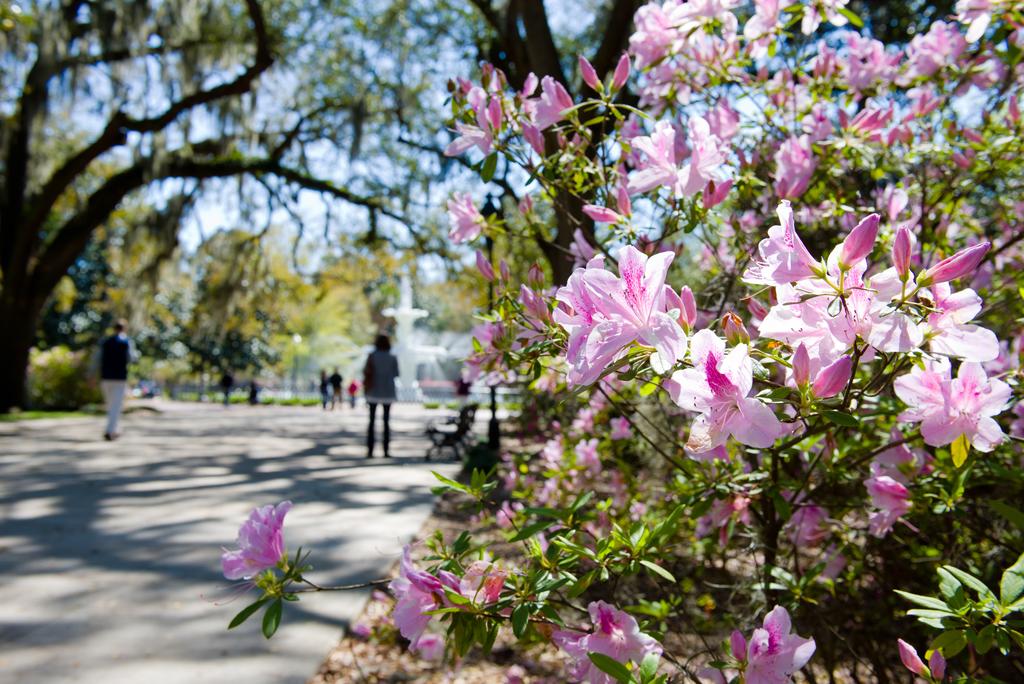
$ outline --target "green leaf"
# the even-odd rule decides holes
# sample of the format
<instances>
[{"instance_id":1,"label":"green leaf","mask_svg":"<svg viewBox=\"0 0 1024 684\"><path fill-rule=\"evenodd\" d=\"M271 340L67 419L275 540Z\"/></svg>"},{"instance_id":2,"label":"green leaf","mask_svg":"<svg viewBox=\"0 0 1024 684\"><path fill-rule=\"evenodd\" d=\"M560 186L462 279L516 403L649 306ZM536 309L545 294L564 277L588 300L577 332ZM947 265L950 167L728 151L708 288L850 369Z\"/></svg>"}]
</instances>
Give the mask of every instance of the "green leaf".
<instances>
[{"instance_id":1,"label":"green leaf","mask_svg":"<svg viewBox=\"0 0 1024 684\"><path fill-rule=\"evenodd\" d=\"M948 610L947 604L943 601L935 597L920 595L900 590L895 590L896 593L907 600L925 608L937 610Z\"/></svg>"},{"instance_id":2,"label":"green leaf","mask_svg":"<svg viewBox=\"0 0 1024 684\"><path fill-rule=\"evenodd\" d=\"M482 165L480 174L481 178L484 182L490 182L494 176L496 169L498 160L498 156L496 152L489 155L484 161Z\"/></svg>"},{"instance_id":3,"label":"green leaf","mask_svg":"<svg viewBox=\"0 0 1024 684\"><path fill-rule=\"evenodd\" d=\"M859 425L859 421L852 415L836 410L825 410L822 414L826 419L835 424L841 426L854 428Z\"/></svg>"},{"instance_id":4,"label":"green leaf","mask_svg":"<svg viewBox=\"0 0 1024 684\"><path fill-rule=\"evenodd\" d=\"M262 625L262 632L266 639L270 639L277 630L280 624L282 616L283 606L282 600L278 598L269 606L264 614Z\"/></svg>"},{"instance_id":5,"label":"green leaf","mask_svg":"<svg viewBox=\"0 0 1024 684\"><path fill-rule=\"evenodd\" d=\"M953 575L964 585L974 590L982 600L990 600L996 603L996 598L987 585L979 579L960 569L947 565L942 568Z\"/></svg>"},{"instance_id":6,"label":"green leaf","mask_svg":"<svg viewBox=\"0 0 1024 684\"><path fill-rule=\"evenodd\" d=\"M251 604L242 610L233 618L229 624L228 629L233 629L242 624L258 610L269 599L264 597Z\"/></svg>"},{"instance_id":7,"label":"green leaf","mask_svg":"<svg viewBox=\"0 0 1024 684\"><path fill-rule=\"evenodd\" d=\"M555 521L551 520L544 521L542 520L526 526L522 528L519 532L512 537L509 541L512 542L520 541L531 537L553 525Z\"/></svg>"},{"instance_id":8,"label":"green leaf","mask_svg":"<svg viewBox=\"0 0 1024 684\"><path fill-rule=\"evenodd\" d=\"M948 600L954 596L958 590L962 590L962 584L957 578L941 567L936 571L940 578L939 588L942 595Z\"/></svg>"},{"instance_id":9,"label":"green leaf","mask_svg":"<svg viewBox=\"0 0 1024 684\"><path fill-rule=\"evenodd\" d=\"M632 680L630 671L621 663L606 655L592 652L588 653L588 657L599 669L612 677L621 684L627 684Z\"/></svg>"},{"instance_id":10,"label":"green leaf","mask_svg":"<svg viewBox=\"0 0 1024 684\"><path fill-rule=\"evenodd\" d=\"M435 471L431 471L432 475L447 488L450 488L461 492L468 493L468 489L465 485L444 476Z\"/></svg>"},{"instance_id":11,"label":"green leaf","mask_svg":"<svg viewBox=\"0 0 1024 684\"><path fill-rule=\"evenodd\" d=\"M931 644L931 650L941 650L944 657L948 659L954 657L962 651L967 643L966 636L962 630L949 630L944 632L934 639Z\"/></svg>"},{"instance_id":12,"label":"green leaf","mask_svg":"<svg viewBox=\"0 0 1024 684\"><path fill-rule=\"evenodd\" d=\"M967 460L970 450L970 443L965 434L961 434L951 445L951 453L953 462L956 468L960 468Z\"/></svg>"},{"instance_id":13,"label":"green leaf","mask_svg":"<svg viewBox=\"0 0 1024 684\"><path fill-rule=\"evenodd\" d=\"M648 560L640 560L639 563L652 572L673 584L676 584L676 580L670 572L664 568Z\"/></svg>"},{"instance_id":14,"label":"green leaf","mask_svg":"<svg viewBox=\"0 0 1024 684\"><path fill-rule=\"evenodd\" d=\"M517 638L521 638L525 632L528 625L528 621L530 616L530 608L524 604L516 607L512 612L511 618L514 634Z\"/></svg>"},{"instance_id":15,"label":"green leaf","mask_svg":"<svg viewBox=\"0 0 1024 684\"><path fill-rule=\"evenodd\" d=\"M846 8L843 7L838 9L838 12L844 16L850 23L857 28L863 28L863 22L857 14Z\"/></svg>"},{"instance_id":16,"label":"green leaf","mask_svg":"<svg viewBox=\"0 0 1024 684\"><path fill-rule=\"evenodd\" d=\"M1001 515L1008 521L1020 529L1024 531L1024 512L1007 504L1002 501L991 501L987 503L995 512Z\"/></svg>"},{"instance_id":17,"label":"green leaf","mask_svg":"<svg viewBox=\"0 0 1024 684\"><path fill-rule=\"evenodd\" d=\"M995 625L989 624L980 631L974 641L974 646L979 654L986 654L991 648L995 639L996 629Z\"/></svg>"},{"instance_id":18,"label":"green leaf","mask_svg":"<svg viewBox=\"0 0 1024 684\"><path fill-rule=\"evenodd\" d=\"M1000 600L1003 606L1009 606L1017 601L1024 592L1024 554L1022 554L1015 563L1003 573L1000 583Z\"/></svg>"},{"instance_id":19,"label":"green leaf","mask_svg":"<svg viewBox=\"0 0 1024 684\"><path fill-rule=\"evenodd\" d=\"M639 673L641 681L645 682L651 680L656 675L659 661L659 656L655 653L649 653L643 660L640 666Z\"/></svg>"}]
</instances>

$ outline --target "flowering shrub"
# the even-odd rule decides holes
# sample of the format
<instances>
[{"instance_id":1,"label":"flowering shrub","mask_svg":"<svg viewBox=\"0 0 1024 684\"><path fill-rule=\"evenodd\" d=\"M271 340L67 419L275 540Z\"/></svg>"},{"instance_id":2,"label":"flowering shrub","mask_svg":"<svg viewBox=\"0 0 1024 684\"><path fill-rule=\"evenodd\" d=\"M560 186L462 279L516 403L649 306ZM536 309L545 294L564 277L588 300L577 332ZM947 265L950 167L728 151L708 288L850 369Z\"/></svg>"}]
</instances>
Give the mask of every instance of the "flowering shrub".
<instances>
[{"instance_id":1,"label":"flowering shrub","mask_svg":"<svg viewBox=\"0 0 1024 684\"><path fill-rule=\"evenodd\" d=\"M576 103L553 77L533 78L513 92L501 71L485 64L479 84L461 78L452 86L455 138L448 153L478 155L482 178L491 181L499 156L531 182L514 215L483 217L467 194L449 202L454 242L500 232L551 246L544 218L577 205L575 242L556 245L577 266L564 282L545 282L538 267L519 285L477 253L481 276L498 284L499 301L478 326L466 377L515 384L541 398L530 418L539 443L505 455L499 481L509 500L491 505L496 486L478 473L468 484L442 480L489 508L525 560L514 568L498 568L470 534L435 545L432 566L418 569L406 560L394 584L396 625L416 649L428 626L444 629L449 656L460 657L476 644L487 651L502 626L524 641L549 640L564 650L569 677L586 682L714 681L787 682L794 676L905 677L903 666L925 680L1018 678L1024 664L1021 562L1024 488L1019 443L1024 427L1020 405L1022 149L1019 104L1024 16L1016 3L960 1L955 15L898 47L875 41L841 0L796 3L668 0L638 10L629 52L606 77L580 58L581 78L598 97ZM927 665L910 644L928 642ZM987 584L996 580L1006 587L998 599Z\"/></svg>"}]
</instances>

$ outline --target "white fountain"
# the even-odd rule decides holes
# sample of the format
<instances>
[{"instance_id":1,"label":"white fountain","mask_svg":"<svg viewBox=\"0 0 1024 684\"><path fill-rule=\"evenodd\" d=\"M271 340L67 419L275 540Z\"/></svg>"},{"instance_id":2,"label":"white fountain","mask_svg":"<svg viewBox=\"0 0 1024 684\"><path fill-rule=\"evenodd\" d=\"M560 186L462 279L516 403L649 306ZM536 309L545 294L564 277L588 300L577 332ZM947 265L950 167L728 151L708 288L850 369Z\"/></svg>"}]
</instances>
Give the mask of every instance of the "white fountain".
<instances>
[{"instance_id":1,"label":"white fountain","mask_svg":"<svg viewBox=\"0 0 1024 684\"><path fill-rule=\"evenodd\" d=\"M415 322L430 315L428 311L413 307L412 285L408 275L403 275L400 280L400 297L398 306L385 309L383 315L392 318L396 321L396 334L397 340L394 350L399 362L399 375L397 393L399 401L422 401L422 395L417 380L417 370L419 361L425 352L434 352L434 349L428 349L414 344L413 339Z\"/></svg>"}]
</instances>

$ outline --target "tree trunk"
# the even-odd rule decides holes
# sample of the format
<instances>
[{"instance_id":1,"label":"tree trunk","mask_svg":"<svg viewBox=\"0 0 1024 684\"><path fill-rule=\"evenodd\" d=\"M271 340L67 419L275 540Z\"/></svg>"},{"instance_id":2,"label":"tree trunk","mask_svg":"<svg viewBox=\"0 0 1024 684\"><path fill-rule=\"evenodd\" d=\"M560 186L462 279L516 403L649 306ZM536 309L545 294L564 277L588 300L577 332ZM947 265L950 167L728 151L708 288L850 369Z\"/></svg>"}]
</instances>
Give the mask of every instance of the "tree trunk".
<instances>
[{"instance_id":1,"label":"tree trunk","mask_svg":"<svg viewBox=\"0 0 1024 684\"><path fill-rule=\"evenodd\" d=\"M27 297L18 298L17 294L6 288L0 295L0 321L5 329L0 336L0 413L6 413L15 407L25 408L27 404L27 380L29 353L34 341L41 308Z\"/></svg>"}]
</instances>

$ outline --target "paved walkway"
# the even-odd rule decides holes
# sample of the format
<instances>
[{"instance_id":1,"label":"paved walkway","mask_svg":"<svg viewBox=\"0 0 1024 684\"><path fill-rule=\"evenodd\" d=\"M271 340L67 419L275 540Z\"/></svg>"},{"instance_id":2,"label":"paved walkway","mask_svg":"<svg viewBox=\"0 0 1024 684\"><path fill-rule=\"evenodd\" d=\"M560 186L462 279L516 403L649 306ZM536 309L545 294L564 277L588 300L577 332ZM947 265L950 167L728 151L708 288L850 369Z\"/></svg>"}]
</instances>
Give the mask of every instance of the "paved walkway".
<instances>
[{"instance_id":1,"label":"paved walkway","mask_svg":"<svg viewBox=\"0 0 1024 684\"><path fill-rule=\"evenodd\" d=\"M281 629L269 643L260 636L258 618L228 633L226 623L255 593L223 606L233 592L218 570L220 547L233 544L238 526L254 506L290 499L295 505L284 526L287 549L312 548L313 578L321 584L353 583L383 576L405 543L417 532L432 507L432 468L451 476L456 467L451 462L424 464L423 425L438 412L401 404L392 413L394 459L366 461L364 444L365 408L327 414L317 409L171 404L160 415L129 415L122 427L124 438L112 444L98 439L103 428L99 419L49 420L0 425L0 630L0 681L32 684L57 681L114 684L164 684L245 681L253 684L306 681L365 603L366 592L321 594L287 605Z\"/></svg>"}]
</instances>

